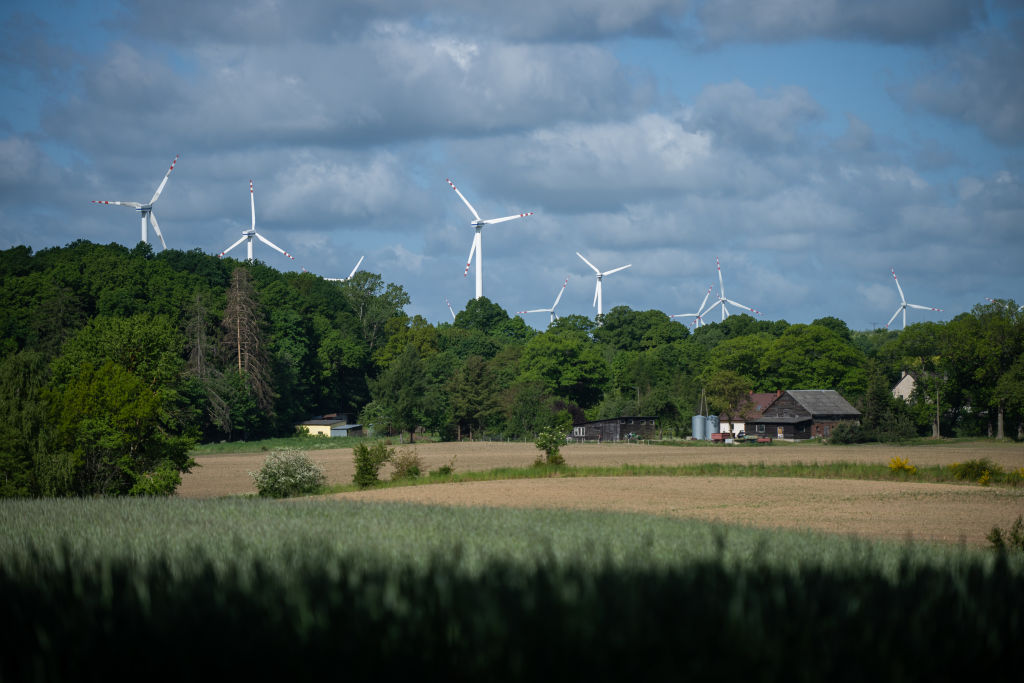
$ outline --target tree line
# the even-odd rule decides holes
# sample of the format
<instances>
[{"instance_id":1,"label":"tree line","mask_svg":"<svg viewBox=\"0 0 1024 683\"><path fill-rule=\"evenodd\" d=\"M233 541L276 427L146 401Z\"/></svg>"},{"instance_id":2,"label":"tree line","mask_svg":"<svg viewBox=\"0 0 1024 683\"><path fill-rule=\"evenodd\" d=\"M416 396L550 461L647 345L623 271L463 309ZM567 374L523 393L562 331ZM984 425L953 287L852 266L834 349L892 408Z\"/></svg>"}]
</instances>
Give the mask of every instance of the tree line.
<instances>
[{"instance_id":1,"label":"tree line","mask_svg":"<svg viewBox=\"0 0 1024 683\"><path fill-rule=\"evenodd\" d=\"M981 305L947 323L918 323L902 331L851 331L843 321L828 316L807 324L757 320L744 314L692 329L659 311L615 307L597 321L576 314L560 318L540 333L487 298L470 300L453 322L434 324L404 311L410 300L403 288L365 271L344 282L330 282L310 273L281 273L257 261L251 264L192 251L154 251L142 242L134 248L80 242L35 252L23 245L0 252L0 487L2 495L145 494L172 492L191 463L188 453L197 442L261 438L292 433L297 422L327 412L351 412L378 434L423 428L447 440L471 437L522 438L574 421L629 415L656 417L665 436L685 436L704 389L714 412L735 409L747 392L783 389L836 389L865 413L863 438L899 438L936 429L944 435L1021 433L1024 410L1024 317L1011 301ZM892 399L890 389L904 370L913 373L918 387L909 405Z\"/></svg>"}]
</instances>

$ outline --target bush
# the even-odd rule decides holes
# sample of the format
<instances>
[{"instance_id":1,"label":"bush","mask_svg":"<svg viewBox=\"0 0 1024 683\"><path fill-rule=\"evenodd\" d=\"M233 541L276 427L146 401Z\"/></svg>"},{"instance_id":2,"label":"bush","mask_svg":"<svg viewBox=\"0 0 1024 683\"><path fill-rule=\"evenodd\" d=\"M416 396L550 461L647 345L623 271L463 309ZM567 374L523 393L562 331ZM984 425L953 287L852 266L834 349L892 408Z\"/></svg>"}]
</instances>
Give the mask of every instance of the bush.
<instances>
[{"instance_id":1,"label":"bush","mask_svg":"<svg viewBox=\"0 0 1024 683\"><path fill-rule=\"evenodd\" d=\"M268 456L259 472L248 472L254 480L260 496L282 498L316 492L326 484L326 477L322 467L311 460L305 452L295 449L277 449Z\"/></svg>"},{"instance_id":2,"label":"bush","mask_svg":"<svg viewBox=\"0 0 1024 683\"><path fill-rule=\"evenodd\" d=\"M1009 550L1019 552L1024 552L1024 516L1019 515L1008 532L1005 532L998 527L993 527L986 537L996 551L1005 551Z\"/></svg>"},{"instance_id":3,"label":"bush","mask_svg":"<svg viewBox=\"0 0 1024 683\"><path fill-rule=\"evenodd\" d=\"M404 450L391 458L391 462L393 469L391 480L396 481L404 479L414 479L419 477L423 470L423 464L421 459L414 450Z\"/></svg>"},{"instance_id":4,"label":"bush","mask_svg":"<svg viewBox=\"0 0 1024 683\"><path fill-rule=\"evenodd\" d=\"M828 441L833 444L845 444L862 443L868 440L862 427L857 424L844 422L835 426L832 430L831 435Z\"/></svg>"},{"instance_id":5,"label":"bush","mask_svg":"<svg viewBox=\"0 0 1024 683\"><path fill-rule=\"evenodd\" d=\"M353 482L361 488L368 488L379 482L378 476L381 467L394 456L394 450L386 446L385 442L378 441L369 446L364 443L357 444L353 450L355 469Z\"/></svg>"},{"instance_id":6,"label":"bush","mask_svg":"<svg viewBox=\"0 0 1024 683\"><path fill-rule=\"evenodd\" d=\"M916 466L909 464L909 458L905 457L901 458L895 455L889 462L888 467L893 474L897 474L903 472L910 474L916 474L917 470Z\"/></svg>"},{"instance_id":7,"label":"bush","mask_svg":"<svg viewBox=\"0 0 1024 683\"><path fill-rule=\"evenodd\" d=\"M565 437L564 432L557 427L550 427L543 430L539 433L535 442L535 446L546 454L546 463L550 465L561 465L565 464L565 460L560 454L559 450L561 445L565 443ZM543 463L539 455L536 463Z\"/></svg>"},{"instance_id":8,"label":"bush","mask_svg":"<svg viewBox=\"0 0 1024 683\"><path fill-rule=\"evenodd\" d=\"M971 460L962 463L955 463L949 466L955 477L961 480L983 482L986 484L995 476L997 478L1004 473L1002 468L997 464L987 458Z\"/></svg>"}]
</instances>

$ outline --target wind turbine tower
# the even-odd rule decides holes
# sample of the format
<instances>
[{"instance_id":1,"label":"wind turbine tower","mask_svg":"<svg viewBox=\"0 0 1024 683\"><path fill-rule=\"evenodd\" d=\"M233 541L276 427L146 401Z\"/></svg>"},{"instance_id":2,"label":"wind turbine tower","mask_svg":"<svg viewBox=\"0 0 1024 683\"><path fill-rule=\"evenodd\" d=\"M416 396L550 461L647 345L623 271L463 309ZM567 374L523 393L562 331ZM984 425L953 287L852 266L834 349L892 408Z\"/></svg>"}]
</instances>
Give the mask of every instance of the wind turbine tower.
<instances>
[{"instance_id":1,"label":"wind turbine tower","mask_svg":"<svg viewBox=\"0 0 1024 683\"><path fill-rule=\"evenodd\" d=\"M602 272L590 262L580 253L576 252L577 256L582 259L585 263L595 271L596 275L596 285L593 305L597 306L597 316L600 317L603 313L602 290L602 283L603 277L625 269L631 267L631 263L611 270Z\"/></svg>"},{"instance_id":2,"label":"wind turbine tower","mask_svg":"<svg viewBox=\"0 0 1024 683\"><path fill-rule=\"evenodd\" d=\"M901 303L886 325L886 330L902 311L903 330L906 326L906 311L907 307L922 310L927 310L941 312L943 309L907 303L904 294L894 270L892 268L891 271L900 295Z\"/></svg>"},{"instance_id":3,"label":"wind turbine tower","mask_svg":"<svg viewBox=\"0 0 1024 683\"><path fill-rule=\"evenodd\" d=\"M295 260L293 256L268 240L257 232L255 226L255 217L254 194L253 181L250 179L251 219L251 228L242 232L242 237L218 255L222 258L230 251L244 241L247 241L247 260L251 263L253 260L253 244L252 239L255 237L265 244L291 259Z\"/></svg>"},{"instance_id":4,"label":"wind turbine tower","mask_svg":"<svg viewBox=\"0 0 1024 683\"><path fill-rule=\"evenodd\" d=\"M475 275L476 279L475 288L475 298L479 299L482 295L482 251L481 232L484 226L503 222L532 215L532 212L492 219L481 219L478 213L450 179L446 179L448 183L470 210L475 220L469 224L476 230L467 261L464 277L468 275L469 269L475 254L476 260Z\"/></svg>"},{"instance_id":5,"label":"wind turbine tower","mask_svg":"<svg viewBox=\"0 0 1024 683\"><path fill-rule=\"evenodd\" d=\"M548 312L550 315L550 319L549 323L554 323L557 319L557 315L555 314L555 310L566 287L569 278L567 277L564 282L557 295L552 307L543 309L535 309L524 311L518 311L517 314L544 312Z\"/></svg>"},{"instance_id":6,"label":"wind turbine tower","mask_svg":"<svg viewBox=\"0 0 1024 683\"><path fill-rule=\"evenodd\" d=\"M721 268L719 259L716 256L716 265L718 272L718 276L720 283L720 292L717 300L706 309L700 312L699 315L701 318L712 310L717 306L721 306L723 322L727 318L729 314L725 303L728 303L740 308L751 311L757 315L761 315L761 312L732 300L727 298L724 293L724 286Z\"/></svg>"},{"instance_id":7,"label":"wind turbine tower","mask_svg":"<svg viewBox=\"0 0 1024 683\"><path fill-rule=\"evenodd\" d=\"M98 200L92 200L92 203L109 205L126 206L134 209L140 213L141 219L141 241L148 243L147 220L152 223L154 230L161 242L162 248L166 250L166 244L153 211L153 206L160 196L171 174L180 155L176 155L164 177L151 199L148 203Z\"/></svg>"}]
</instances>

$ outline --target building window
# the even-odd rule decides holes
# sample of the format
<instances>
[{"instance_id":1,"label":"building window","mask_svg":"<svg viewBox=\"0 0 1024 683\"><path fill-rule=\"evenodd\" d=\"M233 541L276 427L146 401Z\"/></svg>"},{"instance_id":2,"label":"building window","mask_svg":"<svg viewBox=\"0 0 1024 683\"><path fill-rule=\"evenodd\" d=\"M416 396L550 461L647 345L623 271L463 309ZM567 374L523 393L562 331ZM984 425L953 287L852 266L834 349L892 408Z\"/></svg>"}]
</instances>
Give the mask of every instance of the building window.
<instances>
[{"instance_id":1,"label":"building window","mask_svg":"<svg viewBox=\"0 0 1024 683\"><path fill-rule=\"evenodd\" d=\"M586 431L586 426L577 426L573 428L573 437L585 437Z\"/></svg>"},{"instance_id":2,"label":"building window","mask_svg":"<svg viewBox=\"0 0 1024 683\"><path fill-rule=\"evenodd\" d=\"M823 427L824 431L824 436L827 437L830 435L830 427L831 426L827 425Z\"/></svg>"},{"instance_id":3,"label":"building window","mask_svg":"<svg viewBox=\"0 0 1024 683\"><path fill-rule=\"evenodd\" d=\"M756 430L754 430L758 433L765 433L765 425L763 424L757 424L756 426Z\"/></svg>"}]
</instances>

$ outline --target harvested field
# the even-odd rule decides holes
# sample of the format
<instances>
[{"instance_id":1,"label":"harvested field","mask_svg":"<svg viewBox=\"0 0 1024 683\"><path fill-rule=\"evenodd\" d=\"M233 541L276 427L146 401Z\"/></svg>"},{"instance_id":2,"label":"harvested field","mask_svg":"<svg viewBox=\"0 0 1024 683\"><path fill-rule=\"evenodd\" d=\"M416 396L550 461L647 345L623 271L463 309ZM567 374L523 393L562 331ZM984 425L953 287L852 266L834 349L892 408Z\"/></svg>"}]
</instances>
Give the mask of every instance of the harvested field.
<instances>
[{"instance_id":1,"label":"harvested field","mask_svg":"<svg viewBox=\"0 0 1024 683\"><path fill-rule=\"evenodd\" d=\"M450 505L577 508L640 512L772 527L800 528L877 537L985 544L984 535L995 525L1007 527L1017 515L1024 514L1024 490L963 485L843 480L707 477L596 477L587 478L499 481L408 487L339 494L330 498ZM813 445L686 447L609 444L571 445L562 450L569 465L613 466L623 464L673 465L715 462L745 464L822 463L839 461L886 464L893 456L906 457L914 465L945 465L986 457L1006 468L1024 467L1024 446L1017 444L952 444L904 447L873 445L836 447ZM521 467L531 465L539 451L531 444L515 443L421 443L414 447L429 471L453 461L456 471L487 470L500 467ZM196 498L255 493L249 472L262 466L264 454L222 454L197 457L200 467L184 477L178 495ZM323 464L331 484L351 482L353 471L351 448L310 452L312 459Z\"/></svg>"}]
</instances>

